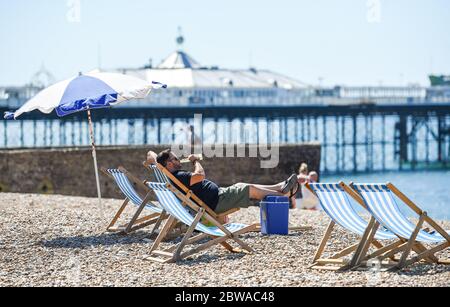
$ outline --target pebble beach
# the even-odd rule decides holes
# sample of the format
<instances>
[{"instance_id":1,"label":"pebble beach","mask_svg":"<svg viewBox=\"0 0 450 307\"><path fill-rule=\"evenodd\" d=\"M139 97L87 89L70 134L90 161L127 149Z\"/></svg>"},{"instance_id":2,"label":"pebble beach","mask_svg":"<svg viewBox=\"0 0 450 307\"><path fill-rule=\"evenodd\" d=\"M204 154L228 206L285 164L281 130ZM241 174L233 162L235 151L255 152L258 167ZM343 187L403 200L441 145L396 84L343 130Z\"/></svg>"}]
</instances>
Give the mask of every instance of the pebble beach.
<instances>
[{"instance_id":1,"label":"pebble beach","mask_svg":"<svg viewBox=\"0 0 450 307\"><path fill-rule=\"evenodd\" d=\"M308 268L329 221L324 212L292 210L290 220L291 224L313 226L313 230L293 232L288 236L265 236L259 233L247 234L240 237L256 251L252 254L232 254L217 245L178 264L161 264L146 260L152 241L148 238L150 229L137 232L127 236L105 233L105 229L122 202L118 200L104 200L100 207L97 199L51 195L16 194L0 193L0 287L57 286L144 286L148 287L173 286L189 287L194 286L241 286L245 287L328 286L357 287L361 286L440 287L450 287L450 266L441 265L417 264L399 272L382 272L374 270L339 272L312 270ZM333 252L355 243L357 238L338 228L327 250ZM232 216L232 222L254 223L259 222L259 208L249 208ZM436 256L449 259L450 253L448 249ZM450 229L450 222L439 222L446 229ZM127 211L126 216L130 217L131 211Z\"/></svg>"}]
</instances>

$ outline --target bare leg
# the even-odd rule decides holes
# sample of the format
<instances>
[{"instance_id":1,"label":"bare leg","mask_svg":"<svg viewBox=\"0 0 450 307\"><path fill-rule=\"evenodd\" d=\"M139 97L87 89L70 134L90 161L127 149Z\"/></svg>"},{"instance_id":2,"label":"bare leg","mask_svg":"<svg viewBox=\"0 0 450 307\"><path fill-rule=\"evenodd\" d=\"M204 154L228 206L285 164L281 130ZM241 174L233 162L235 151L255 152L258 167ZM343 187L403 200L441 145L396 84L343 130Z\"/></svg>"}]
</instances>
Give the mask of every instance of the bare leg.
<instances>
[{"instance_id":1,"label":"bare leg","mask_svg":"<svg viewBox=\"0 0 450 307\"><path fill-rule=\"evenodd\" d=\"M254 200L262 200L267 196L286 196L285 194L273 190L261 188L254 185L250 185L250 198Z\"/></svg>"},{"instance_id":2,"label":"bare leg","mask_svg":"<svg viewBox=\"0 0 450 307\"><path fill-rule=\"evenodd\" d=\"M281 192L281 190L283 187L285 182L283 182L273 185L268 185L252 184L248 184L250 185L263 190L269 190L277 192ZM307 175L304 175L302 174L297 177L298 178L298 182L301 184L305 183L307 181L305 180L309 178Z\"/></svg>"},{"instance_id":3,"label":"bare leg","mask_svg":"<svg viewBox=\"0 0 450 307\"><path fill-rule=\"evenodd\" d=\"M277 192L281 192L281 190L284 184L284 182L274 185L264 185L254 184L252 185L258 188L261 189L269 190Z\"/></svg>"},{"instance_id":4,"label":"bare leg","mask_svg":"<svg viewBox=\"0 0 450 307\"><path fill-rule=\"evenodd\" d=\"M258 201L262 200L267 196L286 196L290 198L290 204L291 208L296 208L296 197L295 195L291 196L290 193L286 194L279 192L267 189L263 189L258 187L254 185L250 185L250 199Z\"/></svg>"}]
</instances>

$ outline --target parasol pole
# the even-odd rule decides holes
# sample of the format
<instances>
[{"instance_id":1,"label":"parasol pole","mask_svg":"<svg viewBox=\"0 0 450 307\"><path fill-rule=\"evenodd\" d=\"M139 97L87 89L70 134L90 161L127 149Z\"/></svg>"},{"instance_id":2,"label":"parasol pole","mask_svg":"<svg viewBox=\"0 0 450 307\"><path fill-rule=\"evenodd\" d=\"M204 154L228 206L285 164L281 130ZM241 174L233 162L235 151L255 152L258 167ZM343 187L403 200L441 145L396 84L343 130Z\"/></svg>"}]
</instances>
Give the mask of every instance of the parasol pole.
<instances>
[{"instance_id":1,"label":"parasol pole","mask_svg":"<svg viewBox=\"0 0 450 307\"><path fill-rule=\"evenodd\" d=\"M91 115L90 109L88 107L87 111L89 126L89 130L92 148L92 153L94 164L96 179L97 189L99 204L101 205L102 203L101 198L102 200L101 192L99 176L98 170L98 166L96 153L96 149L94 139L94 132Z\"/></svg>"}]
</instances>

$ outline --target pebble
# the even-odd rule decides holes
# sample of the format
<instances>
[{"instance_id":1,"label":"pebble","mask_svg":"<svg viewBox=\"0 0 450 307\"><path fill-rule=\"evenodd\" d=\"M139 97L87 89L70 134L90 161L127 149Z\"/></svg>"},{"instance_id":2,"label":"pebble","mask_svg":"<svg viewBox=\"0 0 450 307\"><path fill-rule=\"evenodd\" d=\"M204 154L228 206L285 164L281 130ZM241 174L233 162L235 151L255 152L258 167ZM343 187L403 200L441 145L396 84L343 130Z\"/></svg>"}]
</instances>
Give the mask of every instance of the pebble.
<instances>
[{"instance_id":1,"label":"pebble","mask_svg":"<svg viewBox=\"0 0 450 307\"><path fill-rule=\"evenodd\" d=\"M330 219L322 212L292 210L290 219L293 224L313 226L313 230L292 233L288 236L264 236L258 233L244 234L241 239L255 249L255 253L250 255L232 254L217 245L178 264L163 264L147 261L152 240L146 238L151 228L126 236L105 233L105 228L123 201L117 200L104 200L100 209L96 199L76 197L14 194L0 193L0 287L13 286L164 286L207 286L213 284L229 287L238 286L246 287L319 286L341 286L345 287L368 286L391 286L414 287L429 286L450 287L450 266L417 264L401 272L386 272L360 271L339 273L308 269ZM356 237L337 227L337 232L332 237L332 243L326 248L330 254L355 243ZM233 215L231 221L250 224L260 221L258 208L250 208ZM446 250L438 255L442 258L450 259L450 251ZM124 214L129 219L134 212L128 209ZM450 222L443 222L444 229L450 229Z\"/></svg>"}]
</instances>

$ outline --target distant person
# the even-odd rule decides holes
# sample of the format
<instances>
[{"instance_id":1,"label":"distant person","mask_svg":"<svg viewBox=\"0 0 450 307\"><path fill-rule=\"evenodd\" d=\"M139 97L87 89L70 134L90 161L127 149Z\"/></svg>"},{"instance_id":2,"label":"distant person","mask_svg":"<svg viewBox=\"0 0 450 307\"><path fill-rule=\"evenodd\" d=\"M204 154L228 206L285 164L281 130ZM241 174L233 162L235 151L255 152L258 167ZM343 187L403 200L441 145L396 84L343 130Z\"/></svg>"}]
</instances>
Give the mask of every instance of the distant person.
<instances>
[{"instance_id":1,"label":"distant person","mask_svg":"<svg viewBox=\"0 0 450 307\"><path fill-rule=\"evenodd\" d=\"M306 182L313 183L318 182L318 173L314 171L309 172L308 167L309 166L305 163L302 163L299 169L299 182L302 184L308 183Z\"/></svg>"},{"instance_id":2,"label":"distant person","mask_svg":"<svg viewBox=\"0 0 450 307\"><path fill-rule=\"evenodd\" d=\"M314 171L313 171L309 173L309 182L312 183L317 183L319 179L318 173Z\"/></svg>"},{"instance_id":3,"label":"distant person","mask_svg":"<svg viewBox=\"0 0 450 307\"><path fill-rule=\"evenodd\" d=\"M295 173L290 178L283 182L272 185L265 185L242 183L238 183L229 187L220 187L215 183L206 178L206 173L201 164L197 156L193 155L189 156L189 160L194 164L194 172L190 172L182 170L182 165L179 158L169 149L157 155L153 152L149 152L147 158L147 162L152 163L157 162L165 167L182 183L187 187L215 212L220 214L236 208L247 208L253 205L257 201L261 201L267 196L285 196L289 197L291 209L296 207L296 200L295 195L300 187L299 178Z\"/></svg>"},{"instance_id":4,"label":"distant person","mask_svg":"<svg viewBox=\"0 0 450 307\"><path fill-rule=\"evenodd\" d=\"M300 200L300 208L303 209L314 210L318 208L319 202L318 198L308 189L304 188L304 184L309 183L314 183L318 182L318 173L314 171L309 172L307 164L304 163L300 166L299 171L300 182L302 186L299 192Z\"/></svg>"}]
</instances>

